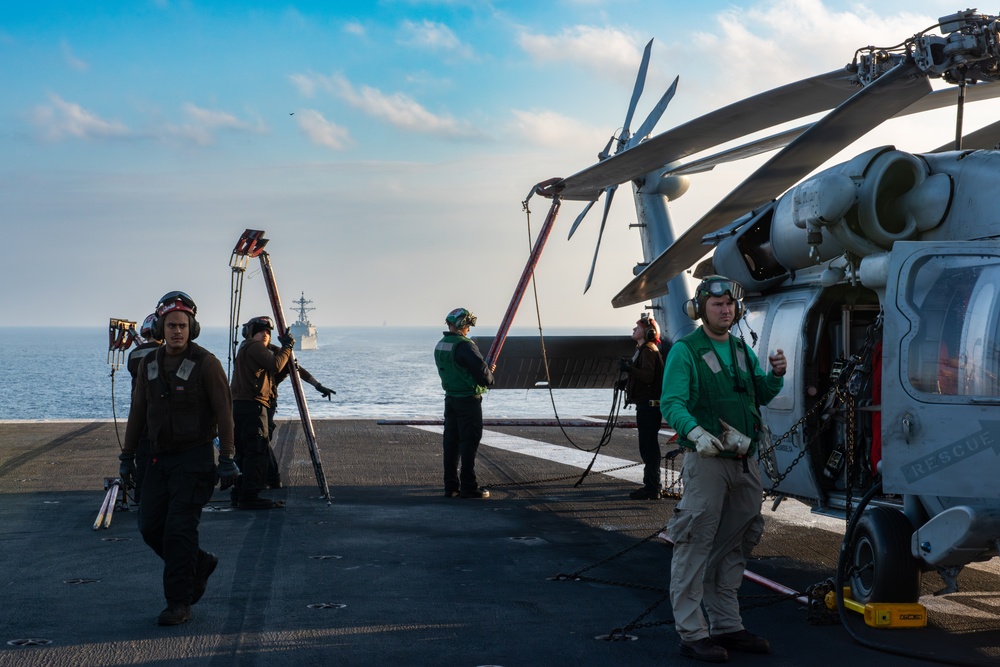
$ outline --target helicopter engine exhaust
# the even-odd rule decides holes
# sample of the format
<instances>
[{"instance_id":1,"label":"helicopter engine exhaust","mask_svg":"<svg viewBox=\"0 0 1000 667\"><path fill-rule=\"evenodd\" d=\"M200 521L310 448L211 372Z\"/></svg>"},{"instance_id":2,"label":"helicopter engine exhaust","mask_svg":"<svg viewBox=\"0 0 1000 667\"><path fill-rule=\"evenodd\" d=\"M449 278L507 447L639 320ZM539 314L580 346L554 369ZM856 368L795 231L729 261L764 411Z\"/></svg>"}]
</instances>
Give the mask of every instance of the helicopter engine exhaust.
<instances>
[{"instance_id":1,"label":"helicopter engine exhaust","mask_svg":"<svg viewBox=\"0 0 1000 667\"><path fill-rule=\"evenodd\" d=\"M781 282L792 272L809 269L848 253L860 258L890 250L896 241L910 240L940 225L948 211L953 195L952 178L946 173L931 174L927 163L919 157L887 146L861 154L850 161L807 180L786 193L771 206L762 209L734 235L720 242L714 255L714 267L719 272L741 281L752 290L765 289Z\"/></svg>"}]
</instances>

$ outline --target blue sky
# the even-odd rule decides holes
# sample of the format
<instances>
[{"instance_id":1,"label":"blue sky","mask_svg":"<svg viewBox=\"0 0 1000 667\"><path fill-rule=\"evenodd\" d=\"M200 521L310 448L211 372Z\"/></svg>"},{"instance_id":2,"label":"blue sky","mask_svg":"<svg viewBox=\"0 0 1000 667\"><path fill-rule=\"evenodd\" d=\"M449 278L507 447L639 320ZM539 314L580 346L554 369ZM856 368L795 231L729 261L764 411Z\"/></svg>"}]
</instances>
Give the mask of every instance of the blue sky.
<instances>
[{"instance_id":1,"label":"blue sky","mask_svg":"<svg viewBox=\"0 0 1000 667\"><path fill-rule=\"evenodd\" d=\"M0 225L6 241L0 276L6 288L4 325L104 325L111 316L141 321L164 292L182 288L197 300L204 325L228 324L231 250L244 228L263 229L285 306L304 290L318 325L437 325L455 305L470 307L487 330L498 325L525 261L529 241L521 201L535 183L587 167L623 120L643 46L655 39L637 126L676 74L680 87L657 132L750 94L843 66L860 46L897 43L962 7L939 2L851 2L808 0L721 2L398 0L358 2L217 2L137 0L130 2L2 3L0 17ZM544 326L621 326L627 335L638 312L609 307L642 255L630 197L620 196L611 215L591 291L582 294L600 218L596 213L569 243L565 236L581 205L567 201L538 268L538 290ZM911 151L929 150L949 140L955 129L950 111L892 122L847 151L888 142ZM672 209L679 226L690 224L758 164L750 160L699 176ZM266 295L258 272L249 271L242 314L266 313ZM995 119L1000 101L969 105L965 127L973 129ZM536 315L529 295L516 323L532 327ZM547 204L536 197L531 208L533 231L541 224Z\"/></svg>"}]
</instances>

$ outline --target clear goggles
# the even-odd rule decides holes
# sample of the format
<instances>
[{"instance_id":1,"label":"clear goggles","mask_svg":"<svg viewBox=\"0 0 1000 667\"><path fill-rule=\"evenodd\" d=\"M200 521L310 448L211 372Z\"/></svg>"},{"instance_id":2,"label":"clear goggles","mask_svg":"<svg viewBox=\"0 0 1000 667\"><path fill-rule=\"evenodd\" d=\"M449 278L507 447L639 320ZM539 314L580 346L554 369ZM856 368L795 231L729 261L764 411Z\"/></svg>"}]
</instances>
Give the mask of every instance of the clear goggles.
<instances>
[{"instance_id":1,"label":"clear goggles","mask_svg":"<svg viewBox=\"0 0 1000 667\"><path fill-rule=\"evenodd\" d=\"M472 312L462 308L451 311L446 319L447 322L459 328L462 328L466 326L472 327L476 326L477 318Z\"/></svg>"},{"instance_id":2,"label":"clear goggles","mask_svg":"<svg viewBox=\"0 0 1000 667\"><path fill-rule=\"evenodd\" d=\"M707 282L703 282L698 289L699 296L706 295L713 297L720 297L728 294L735 300L740 301L744 296L744 292L743 288L739 283L729 280L712 280Z\"/></svg>"},{"instance_id":3,"label":"clear goggles","mask_svg":"<svg viewBox=\"0 0 1000 667\"><path fill-rule=\"evenodd\" d=\"M248 325L253 326L262 326L266 327L269 331L273 331L275 327L272 319L268 316L260 316L252 319L248 322Z\"/></svg>"}]
</instances>

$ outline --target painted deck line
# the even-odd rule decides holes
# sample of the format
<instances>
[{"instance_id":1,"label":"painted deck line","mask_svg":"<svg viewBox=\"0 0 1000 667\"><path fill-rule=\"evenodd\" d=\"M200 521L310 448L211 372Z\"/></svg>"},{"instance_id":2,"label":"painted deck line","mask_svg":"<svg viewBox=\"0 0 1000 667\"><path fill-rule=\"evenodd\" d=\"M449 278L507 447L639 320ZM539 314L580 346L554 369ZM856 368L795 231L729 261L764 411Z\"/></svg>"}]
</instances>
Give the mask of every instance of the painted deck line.
<instances>
[{"instance_id":1,"label":"painted deck line","mask_svg":"<svg viewBox=\"0 0 1000 667\"><path fill-rule=\"evenodd\" d=\"M484 430L481 445L562 464L585 470L594 458L594 454L572 448L505 434ZM641 486L643 473L641 463L631 460L598 454L591 471L598 473L623 466L634 466L626 469L603 473L611 477L636 484ZM411 427L429 432L443 434L443 426L430 426L420 425ZM665 483L669 484L674 482L677 474L661 469L661 474L665 475Z\"/></svg>"},{"instance_id":2,"label":"painted deck line","mask_svg":"<svg viewBox=\"0 0 1000 667\"><path fill-rule=\"evenodd\" d=\"M554 462L585 470L594 455L570 447L484 430L481 445ZM795 501L785 501L780 504L777 512L771 512L769 506L762 509L765 517L785 523L826 530L843 534L845 522L841 519L812 513L809 507ZM642 485L642 467L636 461L599 454L591 471L598 472L631 464L635 467L603 473L610 477L639 485ZM439 434L443 434L443 426L415 425L411 428ZM679 474L661 469L666 485L674 483ZM659 432L669 437L673 435L673 430L664 429Z\"/></svg>"}]
</instances>

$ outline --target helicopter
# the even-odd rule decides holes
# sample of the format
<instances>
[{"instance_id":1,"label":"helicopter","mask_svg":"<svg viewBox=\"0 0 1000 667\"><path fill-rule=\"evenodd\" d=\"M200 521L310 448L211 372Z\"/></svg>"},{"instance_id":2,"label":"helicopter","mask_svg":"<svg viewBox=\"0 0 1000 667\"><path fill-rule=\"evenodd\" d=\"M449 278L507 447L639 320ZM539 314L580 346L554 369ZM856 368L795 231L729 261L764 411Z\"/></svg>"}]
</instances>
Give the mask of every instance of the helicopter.
<instances>
[{"instance_id":1,"label":"helicopter","mask_svg":"<svg viewBox=\"0 0 1000 667\"><path fill-rule=\"evenodd\" d=\"M695 279L718 273L742 284L745 292L740 330L762 360L768 350L783 349L789 366L782 392L764 408L759 459L765 490L779 502L788 497L813 505L814 511L849 517L848 578L855 601L916 602L922 571L937 571L946 585L939 593L958 591L958 574L967 564L992 559L1000 550L1000 294L1000 223L987 193L1000 188L1000 121L964 136L961 123L964 104L1000 96L1000 18L969 9L947 16L893 48L861 47L847 67L769 90L650 137L676 89L676 79L634 135L629 130L651 55L647 44L621 134L612 137L597 163L573 175L542 182L531 191L553 200L587 201L569 236L603 194L602 234L614 193L620 184L631 183L644 256L632 279L611 301L618 308L649 302L668 344L698 326L687 314L689 269ZM887 119L955 105L958 118L955 141L926 153L910 153L890 145L870 149L841 164L811 173ZM675 235L668 204L688 191L692 176L721 164L774 150L778 151L680 236ZM620 341L545 340L555 366L544 380L556 387L610 387L615 380L614 361L623 354ZM538 386L542 366L530 342L513 342L499 360L491 347L499 388ZM817 121L703 157L708 150L779 125L826 111ZM933 91L931 78L951 86Z\"/></svg>"}]
</instances>

